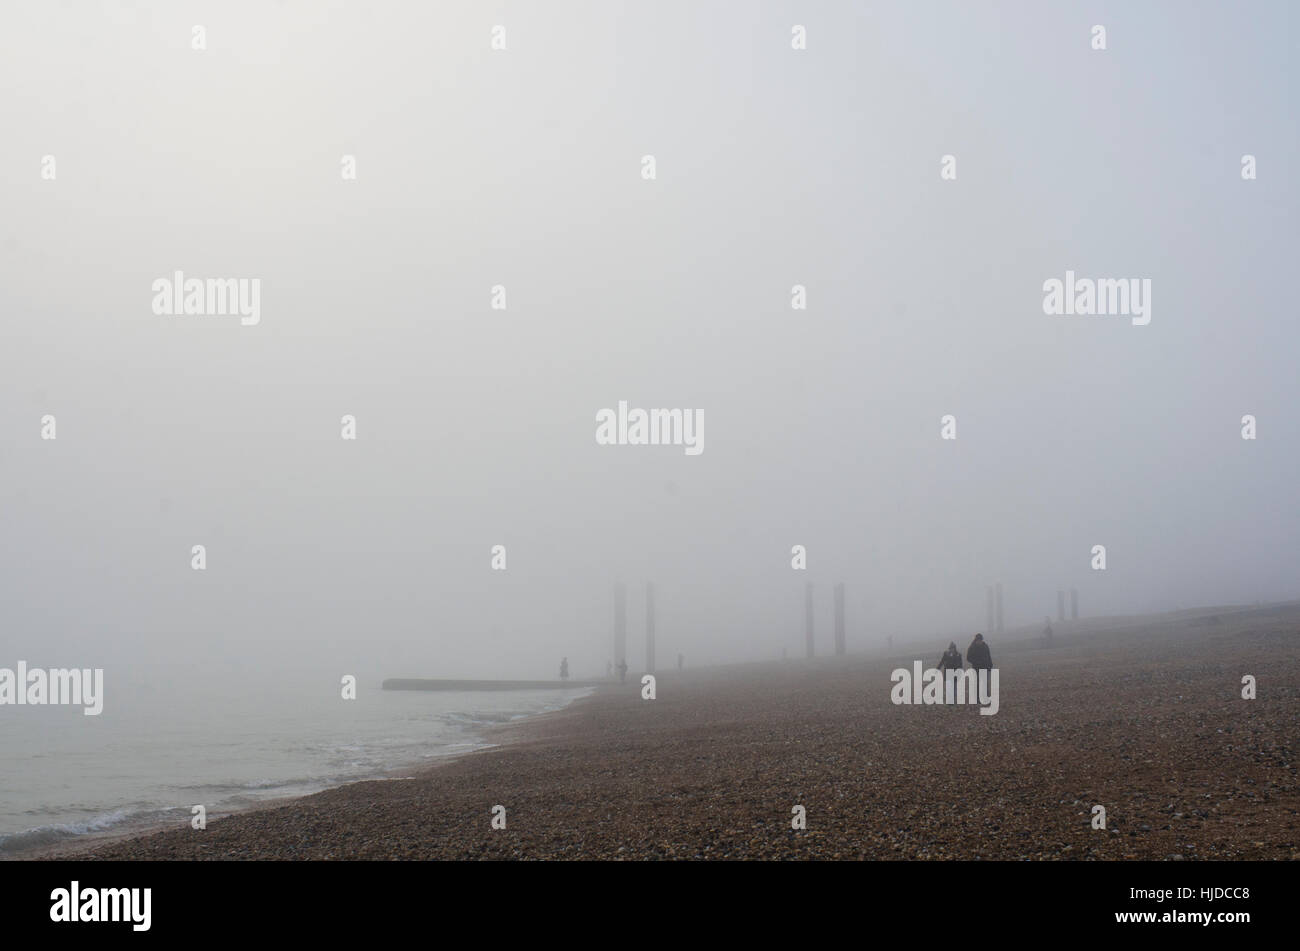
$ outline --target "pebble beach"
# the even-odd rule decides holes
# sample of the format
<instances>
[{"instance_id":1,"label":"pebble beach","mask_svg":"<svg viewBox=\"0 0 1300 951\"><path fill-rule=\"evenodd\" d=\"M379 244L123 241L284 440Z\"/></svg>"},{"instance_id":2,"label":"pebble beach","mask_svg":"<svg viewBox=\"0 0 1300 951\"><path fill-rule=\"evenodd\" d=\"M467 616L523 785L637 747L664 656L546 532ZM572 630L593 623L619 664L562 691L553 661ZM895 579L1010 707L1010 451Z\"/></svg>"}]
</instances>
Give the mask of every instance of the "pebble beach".
<instances>
[{"instance_id":1,"label":"pebble beach","mask_svg":"<svg viewBox=\"0 0 1300 951\"><path fill-rule=\"evenodd\" d=\"M643 700L639 684L607 685L560 711L496 728L487 736L496 746L386 781L361 782L211 821L204 831L184 826L81 847L79 859L232 860L860 859L1113 860L1300 859L1300 799L1295 760L1300 733L1300 605L1217 612L1059 625L1050 647L1029 634L988 637L1002 685L998 714L981 716L977 707L897 705L891 701L891 672L920 660L933 667L947 641L891 652L660 673L654 700ZM1257 698L1242 699L1242 677L1257 678ZM505 829L493 829L493 806L505 806ZM1095 805L1105 807L1106 829L1094 828ZM791 828L799 805L806 815L806 829Z\"/></svg>"}]
</instances>

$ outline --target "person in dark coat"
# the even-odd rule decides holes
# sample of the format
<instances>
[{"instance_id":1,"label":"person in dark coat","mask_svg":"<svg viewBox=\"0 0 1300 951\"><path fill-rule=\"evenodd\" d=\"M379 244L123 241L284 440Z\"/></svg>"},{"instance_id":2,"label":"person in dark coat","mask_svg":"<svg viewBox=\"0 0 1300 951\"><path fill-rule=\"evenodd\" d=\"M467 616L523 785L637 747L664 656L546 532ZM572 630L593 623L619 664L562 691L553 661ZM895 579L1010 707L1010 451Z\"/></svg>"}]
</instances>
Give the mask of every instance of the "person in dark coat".
<instances>
[{"instance_id":1,"label":"person in dark coat","mask_svg":"<svg viewBox=\"0 0 1300 951\"><path fill-rule=\"evenodd\" d=\"M961 671L963 667L962 653L956 647L955 642L950 642L948 648L942 656L938 666L944 685L944 693L945 703L955 703L955 688L949 684L946 671L951 670Z\"/></svg>"},{"instance_id":2,"label":"person in dark coat","mask_svg":"<svg viewBox=\"0 0 1300 951\"><path fill-rule=\"evenodd\" d=\"M988 670L993 668L989 647L983 638L982 633L977 633L967 651L966 657L972 668Z\"/></svg>"}]
</instances>

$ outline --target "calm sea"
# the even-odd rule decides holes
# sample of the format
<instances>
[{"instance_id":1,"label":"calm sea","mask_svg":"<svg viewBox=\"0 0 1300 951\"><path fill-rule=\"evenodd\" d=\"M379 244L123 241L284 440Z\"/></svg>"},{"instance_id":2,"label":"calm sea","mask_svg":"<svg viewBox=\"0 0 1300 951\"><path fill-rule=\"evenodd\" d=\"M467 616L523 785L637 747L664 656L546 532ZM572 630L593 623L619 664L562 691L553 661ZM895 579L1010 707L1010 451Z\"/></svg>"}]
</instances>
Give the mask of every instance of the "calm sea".
<instances>
[{"instance_id":1,"label":"calm sea","mask_svg":"<svg viewBox=\"0 0 1300 951\"><path fill-rule=\"evenodd\" d=\"M381 778L391 770L416 766L488 745L480 735L483 727L556 709L591 691L585 689L456 693L384 691L376 684L359 684L356 700L342 701L339 687L327 681L236 686L176 680L114 693L106 676L104 710L99 716L84 716L80 707L2 706L0 716L0 856L93 833L125 831L171 821L188 826L193 805L204 804L209 819L270 799L302 795L358 779Z\"/></svg>"}]
</instances>

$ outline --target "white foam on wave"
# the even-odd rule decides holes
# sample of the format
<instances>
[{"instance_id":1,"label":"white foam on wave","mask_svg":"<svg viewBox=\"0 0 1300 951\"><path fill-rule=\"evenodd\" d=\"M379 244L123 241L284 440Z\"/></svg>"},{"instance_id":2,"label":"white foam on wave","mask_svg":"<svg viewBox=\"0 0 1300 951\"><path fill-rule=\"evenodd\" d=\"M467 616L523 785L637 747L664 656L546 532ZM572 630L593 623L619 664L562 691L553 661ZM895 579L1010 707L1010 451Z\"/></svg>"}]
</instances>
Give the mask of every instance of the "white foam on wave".
<instances>
[{"instance_id":1,"label":"white foam on wave","mask_svg":"<svg viewBox=\"0 0 1300 951\"><path fill-rule=\"evenodd\" d=\"M60 823L41 826L28 830L0 837L0 852L12 852L55 843L90 833L107 831L120 824L129 820L136 814L124 809L119 809L78 822Z\"/></svg>"}]
</instances>

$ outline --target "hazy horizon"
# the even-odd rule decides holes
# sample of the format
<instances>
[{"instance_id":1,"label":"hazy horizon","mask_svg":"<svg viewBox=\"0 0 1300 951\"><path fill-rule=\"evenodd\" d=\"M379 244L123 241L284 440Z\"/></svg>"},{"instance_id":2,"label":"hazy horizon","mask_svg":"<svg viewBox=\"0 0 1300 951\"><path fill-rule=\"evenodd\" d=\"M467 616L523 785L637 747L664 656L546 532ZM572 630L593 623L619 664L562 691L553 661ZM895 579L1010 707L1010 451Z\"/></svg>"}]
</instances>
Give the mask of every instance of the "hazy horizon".
<instances>
[{"instance_id":1,"label":"hazy horizon","mask_svg":"<svg viewBox=\"0 0 1300 951\"><path fill-rule=\"evenodd\" d=\"M1300 334L1288 300L1297 218L1296 7L1260 2L1225 18L1220 4L965 5L759 3L330 5L292 3L10 9L0 43L3 366L0 391L2 665L101 667L217 679L290 666L361 677L554 677L562 655L584 677L612 659L613 584L628 584L628 657L642 657L644 583L657 584L659 667L800 656L805 581L816 584L818 653L831 651L832 584L845 582L850 651L927 633L983 629L986 585L1002 582L1008 627L1055 617L1056 590L1078 588L1082 616L1297 598ZM190 277L260 279L260 320L154 314L152 282L180 270ZM1152 319L1044 315L1043 283L1067 274L1152 281ZM702 410L705 449L596 444L596 413L619 405ZM1107 26L1107 50L1089 47L1092 24ZM807 26L807 49L791 49L791 25ZM807 571L791 570L793 545L806 546ZM206 546L206 570L191 570L191 546ZM791 309L792 286L807 287L807 310ZM1244 154L1257 156L1258 179L1242 180ZM356 416L356 441L339 438L343 416ZM507 49L490 49L493 25L506 26ZM1245 414L1258 419L1258 439L1240 438ZM492 546L506 546L507 570L492 570ZM57 440L40 438L45 414L57 417ZM1089 567L1096 544L1106 545L1106 571ZM491 309L493 286L506 286L507 309ZM356 180L341 178L342 157L356 156ZM957 180L939 177L947 154L956 156ZM655 156L657 178L642 179L642 156ZM205 26L206 49L191 48L193 25ZM949 413L958 438L939 438Z\"/></svg>"}]
</instances>

